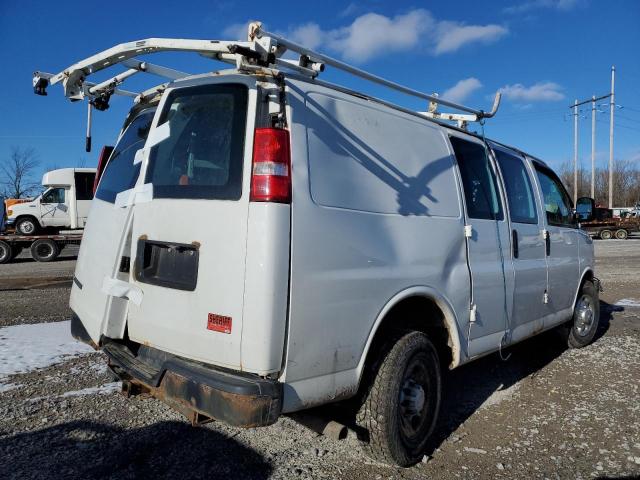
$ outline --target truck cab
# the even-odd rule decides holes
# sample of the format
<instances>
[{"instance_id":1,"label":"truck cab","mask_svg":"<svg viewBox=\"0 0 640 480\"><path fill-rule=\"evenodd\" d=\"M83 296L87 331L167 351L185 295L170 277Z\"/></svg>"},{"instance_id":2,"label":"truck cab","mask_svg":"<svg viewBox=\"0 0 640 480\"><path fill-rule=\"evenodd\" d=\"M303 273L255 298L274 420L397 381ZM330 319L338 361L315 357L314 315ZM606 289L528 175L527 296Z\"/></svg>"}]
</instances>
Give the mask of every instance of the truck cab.
<instances>
[{"instance_id":1,"label":"truck cab","mask_svg":"<svg viewBox=\"0 0 640 480\"><path fill-rule=\"evenodd\" d=\"M93 196L93 185L96 172L95 168L66 168L49 171L43 175L42 184L45 190L31 201L15 202L8 200L6 226L15 228L16 232L23 235L32 235L42 230L54 230L84 228Z\"/></svg>"}]
</instances>

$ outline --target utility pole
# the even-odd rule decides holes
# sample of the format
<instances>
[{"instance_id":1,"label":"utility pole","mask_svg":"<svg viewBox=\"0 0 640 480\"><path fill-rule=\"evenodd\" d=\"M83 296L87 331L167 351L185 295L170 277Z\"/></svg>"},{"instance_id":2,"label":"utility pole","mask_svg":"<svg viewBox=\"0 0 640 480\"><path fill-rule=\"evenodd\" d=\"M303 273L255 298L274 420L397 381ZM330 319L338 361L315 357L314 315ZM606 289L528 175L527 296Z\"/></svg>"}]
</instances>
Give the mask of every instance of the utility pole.
<instances>
[{"instance_id":1,"label":"utility pole","mask_svg":"<svg viewBox=\"0 0 640 480\"><path fill-rule=\"evenodd\" d=\"M592 98L592 135L591 158L591 198L595 198L595 151L596 153L595 144L596 134L595 136L596 128L596 99L595 94Z\"/></svg>"},{"instance_id":2,"label":"utility pole","mask_svg":"<svg viewBox=\"0 0 640 480\"><path fill-rule=\"evenodd\" d=\"M613 150L614 128L614 121L615 99L614 95L615 75L615 66L612 66L611 71L611 82L610 105L610 116L609 149L609 209L613 208Z\"/></svg>"},{"instance_id":3,"label":"utility pole","mask_svg":"<svg viewBox=\"0 0 640 480\"><path fill-rule=\"evenodd\" d=\"M578 158L578 100L576 99L574 103L574 174L573 197L574 205L577 205L577 182L578 172L577 168Z\"/></svg>"},{"instance_id":4,"label":"utility pole","mask_svg":"<svg viewBox=\"0 0 640 480\"><path fill-rule=\"evenodd\" d=\"M574 203L577 203L578 189L577 183L578 173L577 165L578 163L578 120L579 112L578 107L585 104L590 103L592 104L592 135L591 158L591 197L595 199L595 142L596 120L596 114L598 111L596 105L597 101L611 97L611 94L607 94L599 97L592 96L591 98L580 101L576 100L569 108L573 109L574 123L574 188L573 193L574 199Z\"/></svg>"}]
</instances>

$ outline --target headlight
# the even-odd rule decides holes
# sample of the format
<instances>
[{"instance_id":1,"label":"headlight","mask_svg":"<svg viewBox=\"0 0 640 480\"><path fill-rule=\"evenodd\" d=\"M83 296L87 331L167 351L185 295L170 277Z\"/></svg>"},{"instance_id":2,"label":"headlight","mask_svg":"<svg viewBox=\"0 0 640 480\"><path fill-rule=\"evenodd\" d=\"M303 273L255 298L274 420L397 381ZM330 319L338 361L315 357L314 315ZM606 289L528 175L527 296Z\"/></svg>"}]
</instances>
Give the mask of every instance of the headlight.
<instances>
[{"instance_id":1,"label":"headlight","mask_svg":"<svg viewBox=\"0 0 640 480\"><path fill-rule=\"evenodd\" d=\"M13 211L10 209L8 210L7 211L7 216L10 217L13 215Z\"/></svg>"}]
</instances>

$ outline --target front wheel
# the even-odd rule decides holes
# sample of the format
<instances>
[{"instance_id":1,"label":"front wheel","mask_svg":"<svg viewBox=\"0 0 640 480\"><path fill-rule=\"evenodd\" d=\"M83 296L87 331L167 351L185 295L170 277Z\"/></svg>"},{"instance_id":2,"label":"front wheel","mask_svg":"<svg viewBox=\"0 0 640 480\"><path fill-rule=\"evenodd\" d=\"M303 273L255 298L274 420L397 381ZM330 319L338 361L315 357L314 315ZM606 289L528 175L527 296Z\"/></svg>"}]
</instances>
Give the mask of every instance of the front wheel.
<instances>
[{"instance_id":1,"label":"front wheel","mask_svg":"<svg viewBox=\"0 0 640 480\"><path fill-rule=\"evenodd\" d=\"M581 348L591 343L596 335L599 325L599 295L598 290L592 281L586 280L583 285L578 297L574 310L573 318L569 328L567 343L570 348Z\"/></svg>"},{"instance_id":2,"label":"front wheel","mask_svg":"<svg viewBox=\"0 0 640 480\"><path fill-rule=\"evenodd\" d=\"M358 413L358 422L369 431L369 441L366 447L370 456L380 461L405 467L415 464L422 458L428 440L435 426L438 415L441 395L441 380L439 360L435 347L424 333L413 331L400 336L391 348L386 353L376 373L364 402Z\"/></svg>"},{"instance_id":3,"label":"front wheel","mask_svg":"<svg viewBox=\"0 0 640 480\"><path fill-rule=\"evenodd\" d=\"M34 235L38 229L38 224L33 218L27 217L26 218L22 218L18 220L15 227L17 232L23 235Z\"/></svg>"}]
</instances>

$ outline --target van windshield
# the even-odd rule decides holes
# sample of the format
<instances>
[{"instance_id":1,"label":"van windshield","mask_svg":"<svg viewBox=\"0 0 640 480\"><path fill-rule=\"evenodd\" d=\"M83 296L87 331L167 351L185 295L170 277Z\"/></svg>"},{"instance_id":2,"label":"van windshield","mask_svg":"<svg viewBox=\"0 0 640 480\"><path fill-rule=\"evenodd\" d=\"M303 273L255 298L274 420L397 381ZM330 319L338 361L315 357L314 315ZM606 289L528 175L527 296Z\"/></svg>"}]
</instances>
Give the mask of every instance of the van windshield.
<instances>
[{"instance_id":1,"label":"van windshield","mask_svg":"<svg viewBox=\"0 0 640 480\"><path fill-rule=\"evenodd\" d=\"M135 184L140 172L140 164L133 163L136 151L143 147L149 132L155 109L149 109L143 111L131 122L122 135L110 157L95 194L97 198L114 204L117 194L132 188Z\"/></svg>"},{"instance_id":2,"label":"van windshield","mask_svg":"<svg viewBox=\"0 0 640 480\"><path fill-rule=\"evenodd\" d=\"M182 198L238 200L242 193L242 173L248 90L244 85L236 84L207 85L177 89L169 93L158 125L168 123L170 135L151 150L146 182L153 184L154 198Z\"/></svg>"}]
</instances>

